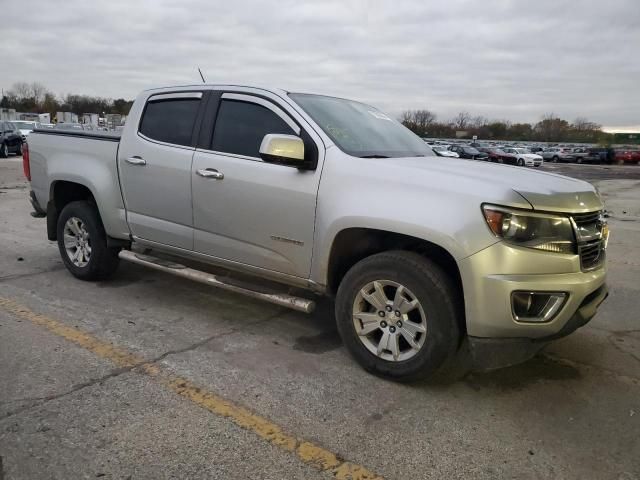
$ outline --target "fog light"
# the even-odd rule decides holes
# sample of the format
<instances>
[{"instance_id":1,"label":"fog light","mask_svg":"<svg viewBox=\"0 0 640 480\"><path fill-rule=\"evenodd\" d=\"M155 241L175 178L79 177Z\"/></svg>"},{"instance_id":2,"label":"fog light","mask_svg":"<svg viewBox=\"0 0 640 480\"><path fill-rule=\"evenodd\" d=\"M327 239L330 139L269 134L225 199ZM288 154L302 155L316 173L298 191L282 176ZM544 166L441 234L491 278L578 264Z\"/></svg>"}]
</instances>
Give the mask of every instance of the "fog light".
<instances>
[{"instance_id":1,"label":"fog light","mask_svg":"<svg viewBox=\"0 0 640 480\"><path fill-rule=\"evenodd\" d=\"M568 294L561 292L531 292L517 291L512 293L511 298L513 318L517 321L522 322L532 322L541 323L550 321L557 315L564 304Z\"/></svg>"}]
</instances>

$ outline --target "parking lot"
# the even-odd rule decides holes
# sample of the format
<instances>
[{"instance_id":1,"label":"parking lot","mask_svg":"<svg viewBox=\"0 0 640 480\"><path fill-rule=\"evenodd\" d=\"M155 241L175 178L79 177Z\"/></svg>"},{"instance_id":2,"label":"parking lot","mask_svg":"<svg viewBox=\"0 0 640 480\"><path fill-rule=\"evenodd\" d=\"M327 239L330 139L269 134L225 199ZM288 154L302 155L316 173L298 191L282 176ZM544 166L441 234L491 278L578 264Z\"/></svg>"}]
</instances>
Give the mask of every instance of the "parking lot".
<instances>
[{"instance_id":1,"label":"parking lot","mask_svg":"<svg viewBox=\"0 0 640 480\"><path fill-rule=\"evenodd\" d=\"M179 478L344 479L499 478L640 479L640 231L640 166L548 164L541 169L585 179L597 185L605 199L612 233L608 253L610 295L593 321L570 336L555 342L526 364L488 373L474 373L454 382L397 384L365 374L347 354L336 332L330 303L323 303L311 317L123 262L115 278L99 284L76 281L63 267L56 244L46 240L45 220L32 218L20 158L0 159L0 479L65 478Z\"/></svg>"}]
</instances>

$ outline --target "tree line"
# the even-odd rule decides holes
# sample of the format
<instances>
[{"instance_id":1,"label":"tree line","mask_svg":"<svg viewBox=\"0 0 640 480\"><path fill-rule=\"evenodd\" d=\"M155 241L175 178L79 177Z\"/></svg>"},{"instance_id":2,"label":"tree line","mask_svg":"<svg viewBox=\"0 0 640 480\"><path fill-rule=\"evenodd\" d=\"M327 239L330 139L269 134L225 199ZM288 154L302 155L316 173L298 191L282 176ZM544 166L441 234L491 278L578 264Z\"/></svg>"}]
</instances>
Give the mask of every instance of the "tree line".
<instances>
[{"instance_id":1,"label":"tree line","mask_svg":"<svg viewBox=\"0 0 640 480\"><path fill-rule=\"evenodd\" d=\"M442 122L438 121L436 114L428 109L420 110L405 110L400 117L401 123L421 137L450 138L461 136L460 138L471 138L475 135L481 140L502 140L558 142L593 143L605 144L611 142L613 136L602 131L602 126L583 117L576 118L572 123L560 118L553 113L547 113L536 123L513 123L507 120L490 120L483 116L473 116L465 111L460 112L451 120Z\"/></svg>"},{"instance_id":2,"label":"tree line","mask_svg":"<svg viewBox=\"0 0 640 480\"><path fill-rule=\"evenodd\" d=\"M79 115L84 113L113 114L127 115L134 101L121 98L114 99L78 94L55 95L43 85L37 82L30 83L24 82L18 82L13 85L10 90L6 91L0 100L0 107L14 109L19 112L32 113L49 113L52 117L59 111L72 112Z\"/></svg>"}]
</instances>

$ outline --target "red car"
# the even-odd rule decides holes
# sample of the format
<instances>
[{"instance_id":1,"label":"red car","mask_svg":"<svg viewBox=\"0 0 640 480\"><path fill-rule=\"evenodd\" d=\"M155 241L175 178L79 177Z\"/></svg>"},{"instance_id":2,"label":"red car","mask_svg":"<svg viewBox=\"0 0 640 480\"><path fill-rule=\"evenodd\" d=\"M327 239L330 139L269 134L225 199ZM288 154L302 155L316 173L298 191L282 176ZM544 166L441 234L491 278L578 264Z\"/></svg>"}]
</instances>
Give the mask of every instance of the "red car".
<instances>
[{"instance_id":1,"label":"red car","mask_svg":"<svg viewBox=\"0 0 640 480\"><path fill-rule=\"evenodd\" d=\"M640 150L632 149L616 149L615 154L615 159L617 163L640 163Z\"/></svg>"},{"instance_id":2,"label":"red car","mask_svg":"<svg viewBox=\"0 0 640 480\"><path fill-rule=\"evenodd\" d=\"M482 147L477 149L488 154L490 162L494 162L508 164L517 165L517 158L514 154L507 153L498 148L492 147Z\"/></svg>"}]
</instances>

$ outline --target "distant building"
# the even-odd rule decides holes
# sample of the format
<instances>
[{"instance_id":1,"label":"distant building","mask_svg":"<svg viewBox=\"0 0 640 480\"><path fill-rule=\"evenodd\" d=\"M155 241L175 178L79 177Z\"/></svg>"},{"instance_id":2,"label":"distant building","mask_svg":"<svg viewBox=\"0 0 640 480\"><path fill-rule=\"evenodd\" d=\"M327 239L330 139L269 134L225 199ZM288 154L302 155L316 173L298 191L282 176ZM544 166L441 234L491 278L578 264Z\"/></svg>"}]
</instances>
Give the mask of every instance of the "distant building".
<instances>
[{"instance_id":1,"label":"distant building","mask_svg":"<svg viewBox=\"0 0 640 480\"><path fill-rule=\"evenodd\" d=\"M11 109L1 108L0 111L0 120L9 121L13 120L17 120L16 110L15 109Z\"/></svg>"},{"instance_id":2,"label":"distant building","mask_svg":"<svg viewBox=\"0 0 640 480\"><path fill-rule=\"evenodd\" d=\"M634 133L627 132L623 133L613 133L614 138L612 143L617 144L640 144L640 133Z\"/></svg>"},{"instance_id":3,"label":"distant building","mask_svg":"<svg viewBox=\"0 0 640 480\"><path fill-rule=\"evenodd\" d=\"M82 123L85 124L91 125L96 127L98 126L99 116L97 113L84 113L82 116Z\"/></svg>"},{"instance_id":4,"label":"distant building","mask_svg":"<svg viewBox=\"0 0 640 480\"><path fill-rule=\"evenodd\" d=\"M55 119L57 123L78 123L78 115L72 112L57 112L56 115Z\"/></svg>"}]
</instances>

